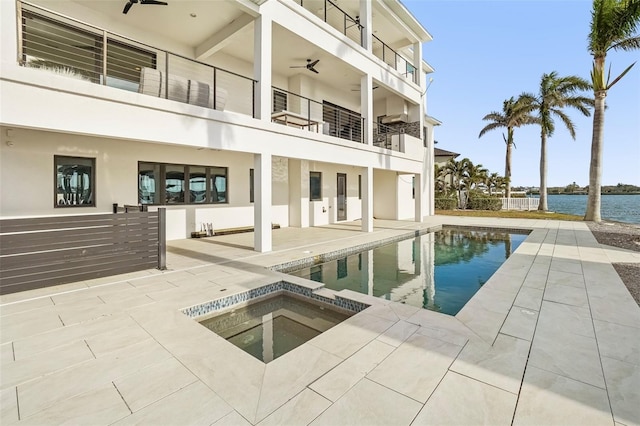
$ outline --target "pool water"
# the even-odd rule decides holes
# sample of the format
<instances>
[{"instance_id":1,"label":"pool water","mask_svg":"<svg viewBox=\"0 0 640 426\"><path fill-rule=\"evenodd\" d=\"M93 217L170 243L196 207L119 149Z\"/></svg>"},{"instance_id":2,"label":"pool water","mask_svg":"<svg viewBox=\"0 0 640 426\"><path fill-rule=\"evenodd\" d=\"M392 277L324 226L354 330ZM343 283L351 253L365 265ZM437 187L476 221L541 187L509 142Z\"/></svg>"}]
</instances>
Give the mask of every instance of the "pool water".
<instances>
[{"instance_id":1,"label":"pool water","mask_svg":"<svg viewBox=\"0 0 640 426\"><path fill-rule=\"evenodd\" d=\"M339 312L286 295L278 295L233 311L199 322L204 326L263 362L267 363L285 354L348 318L349 315Z\"/></svg>"},{"instance_id":2,"label":"pool water","mask_svg":"<svg viewBox=\"0 0 640 426\"><path fill-rule=\"evenodd\" d=\"M289 273L323 283L327 288L338 291L346 289L451 315L455 315L495 272L526 238L528 234L511 232L461 229L444 229L440 231L386 245L367 251L351 255L344 258Z\"/></svg>"}]
</instances>

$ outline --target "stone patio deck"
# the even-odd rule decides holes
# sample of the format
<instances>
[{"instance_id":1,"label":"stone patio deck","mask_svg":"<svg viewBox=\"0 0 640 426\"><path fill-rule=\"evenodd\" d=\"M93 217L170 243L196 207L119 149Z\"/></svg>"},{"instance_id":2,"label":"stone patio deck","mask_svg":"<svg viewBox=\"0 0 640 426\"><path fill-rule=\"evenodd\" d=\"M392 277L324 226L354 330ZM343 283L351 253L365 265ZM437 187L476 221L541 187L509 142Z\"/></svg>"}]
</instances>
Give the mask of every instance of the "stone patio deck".
<instances>
[{"instance_id":1,"label":"stone patio deck","mask_svg":"<svg viewBox=\"0 0 640 426\"><path fill-rule=\"evenodd\" d=\"M152 270L0 296L0 376L1 424L164 424L266 425L311 424L315 425L526 424L539 425L640 424L640 312L610 262L640 262L640 253L598 245L585 223L435 216L422 222L376 221L374 233L362 234L358 222L306 229L286 228L273 231L274 252L262 254L251 251L253 233L170 242L167 271ZM346 291L342 292L372 306L273 362L265 365L182 314L179 309L283 279L283 275L266 267L445 224L532 229L527 239L455 317Z\"/></svg>"}]
</instances>

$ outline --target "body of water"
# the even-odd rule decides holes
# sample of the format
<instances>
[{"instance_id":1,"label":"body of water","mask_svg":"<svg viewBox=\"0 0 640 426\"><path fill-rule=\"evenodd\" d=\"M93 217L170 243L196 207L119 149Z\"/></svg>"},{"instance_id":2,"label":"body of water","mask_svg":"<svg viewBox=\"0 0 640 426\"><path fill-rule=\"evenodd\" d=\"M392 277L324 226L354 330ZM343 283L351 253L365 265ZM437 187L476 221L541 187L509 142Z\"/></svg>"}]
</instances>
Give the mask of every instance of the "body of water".
<instances>
[{"instance_id":1,"label":"body of water","mask_svg":"<svg viewBox=\"0 0 640 426\"><path fill-rule=\"evenodd\" d=\"M640 195L602 195L601 216L604 219L623 222L640 224ZM586 213L587 199L587 195L548 195L548 208L551 211L582 216Z\"/></svg>"}]
</instances>

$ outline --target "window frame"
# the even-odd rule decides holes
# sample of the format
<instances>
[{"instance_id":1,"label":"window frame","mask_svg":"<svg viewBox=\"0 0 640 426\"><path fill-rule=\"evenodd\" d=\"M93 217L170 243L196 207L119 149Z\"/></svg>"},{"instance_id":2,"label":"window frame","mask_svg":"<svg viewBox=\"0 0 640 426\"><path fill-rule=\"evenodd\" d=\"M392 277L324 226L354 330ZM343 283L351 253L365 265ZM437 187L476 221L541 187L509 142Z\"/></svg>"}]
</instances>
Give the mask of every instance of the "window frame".
<instances>
[{"instance_id":1,"label":"window frame","mask_svg":"<svg viewBox=\"0 0 640 426\"><path fill-rule=\"evenodd\" d=\"M149 161L138 161L137 174L138 203L146 205L157 206L196 205L197 206L221 204L229 204L229 168L225 166L190 165L175 163L164 163ZM183 201L168 203L166 202L167 192L166 188L167 166L172 166L183 167L184 171L183 185L184 189ZM158 166L158 176L154 178L154 184L156 191L153 199L161 201L159 203L153 202L146 202L141 198L140 175L140 168L142 164L153 167ZM205 197L205 202L200 202L191 201L191 169L204 169L206 182ZM214 191L212 189L213 179L218 176L224 177L225 182L224 201L213 200ZM215 173L221 171L223 170L225 174Z\"/></svg>"},{"instance_id":2,"label":"window frame","mask_svg":"<svg viewBox=\"0 0 640 426\"><path fill-rule=\"evenodd\" d=\"M91 207L96 207L96 157L90 157L72 156L64 155L54 155L54 162L53 171L54 177L53 181L54 189L53 193L54 197L54 208L68 208ZM86 204L60 204L58 198L58 162L60 159L77 160L89 160L91 163L91 170L89 175L90 183L89 187L90 189L90 198L91 202Z\"/></svg>"},{"instance_id":3,"label":"window frame","mask_svg":"<svg viewBox=\"0 0 640 426\"><path fill-rule=\"evenodd\" d=\"M312 201L321 201L323 200L322 193L322 172L313 171L309 171L309 200ZM313 190L312 179L315 179L314 178L318 179L319 196L315 197L313 195Z\"/></svg>"}]
</instances>

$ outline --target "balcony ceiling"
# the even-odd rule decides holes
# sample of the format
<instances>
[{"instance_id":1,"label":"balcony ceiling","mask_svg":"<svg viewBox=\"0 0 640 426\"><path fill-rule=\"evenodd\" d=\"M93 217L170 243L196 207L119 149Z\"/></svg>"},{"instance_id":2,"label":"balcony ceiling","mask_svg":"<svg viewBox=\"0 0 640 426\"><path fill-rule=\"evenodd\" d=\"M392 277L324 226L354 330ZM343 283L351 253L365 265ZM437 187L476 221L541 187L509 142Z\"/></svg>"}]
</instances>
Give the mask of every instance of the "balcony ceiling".
<instances>
[{"instance_id":1,"label":"balcony ceiling","mask_svg":"<svg viewBox=\"0 0 640 426\"><path fill-rule=\"evenodd\" d=\"M146 33L158 34L167 39L174 40L180 43L194 47L198 45L236 19L245 13L235 1L213 0L167 0L168 6L134 4L126 15L122 13L127 0L73 0L73 2L82 5L92 12L104 15L114 23L127 27L132 26ZM65 2L60 0L38 0L37 3L55 10L60 10L56 5ZM196 15L195 19L191 14Z\"/></svg>"}]
</instances>

